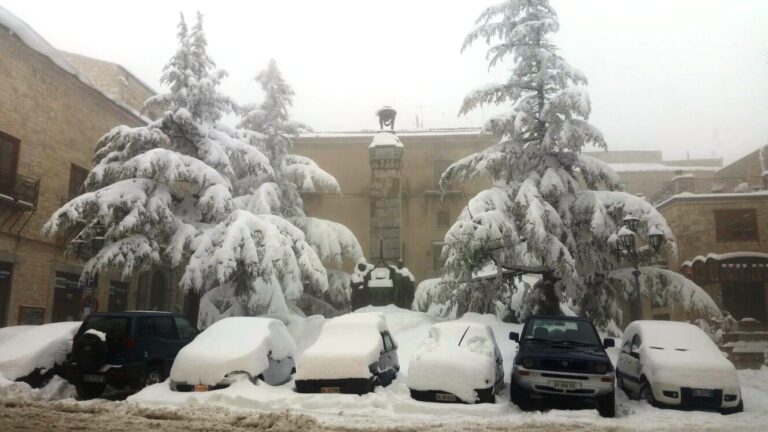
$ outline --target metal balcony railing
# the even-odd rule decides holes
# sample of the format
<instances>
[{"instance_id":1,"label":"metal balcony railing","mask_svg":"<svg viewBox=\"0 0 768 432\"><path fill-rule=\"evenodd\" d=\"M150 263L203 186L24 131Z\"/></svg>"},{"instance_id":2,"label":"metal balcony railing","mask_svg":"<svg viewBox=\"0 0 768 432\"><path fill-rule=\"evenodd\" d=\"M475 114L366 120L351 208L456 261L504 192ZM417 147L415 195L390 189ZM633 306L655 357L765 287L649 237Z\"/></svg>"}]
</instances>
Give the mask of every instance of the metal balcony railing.
<instances>
[{"instance_id":1,"label":"metal balcony railing","mask_svg":"<svg viewBox=\"0 0 768 432\"><path fill-rule=\"evenodd\" d=\"M19 174L14 177L6 178L0 178L0 204L8 204L19 209L26 210L33 210L37 208L39 192L40 180Z\"/></svg>"}]
</instances>

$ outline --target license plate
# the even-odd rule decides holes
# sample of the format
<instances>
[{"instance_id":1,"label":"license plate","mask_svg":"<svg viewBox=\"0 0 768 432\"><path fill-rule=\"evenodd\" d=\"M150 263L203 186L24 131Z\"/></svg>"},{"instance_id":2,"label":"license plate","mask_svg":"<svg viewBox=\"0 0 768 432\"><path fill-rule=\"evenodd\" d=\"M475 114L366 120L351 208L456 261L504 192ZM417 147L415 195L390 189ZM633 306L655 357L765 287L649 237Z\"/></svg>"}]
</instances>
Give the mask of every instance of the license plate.
<instances>
[{"instance_id":1,"label":"license plate","mask_svg":"<svg viewBox=\"0 0 768 432\"><path fill-rule=\"evenodd\" d=\"M437 401L446 402L455 402L457 399L455 395L446 393L436 393L435 397Z\"/></svg>"},{"instance_id":2,"label":"license plate","mask_svg":"<svg viewBox=\"0 0 768 432\"><path fill-rule=\"evenodd\" d=\"M83 382L100 383L104 383L106 378L102 375L89 374L85 374L84 376L83 374Z\"/></svg>"},{"instance_id":3,"label":"license plate","mask_svg":"<svg viewBox=\"0 0 768 432\"><path fill-rule=\"evenodd\" d=\"M581 383L572 382L558 381L549 381L549 386L561 390L576 390L581 388Z\"/></svg>"},{"instance_id":4,"label":"license plate","mask_svg":"<svg viewBox=\"0 0 768 432\"><path fill-rule=\"evenodd\" d=\"M321 387L320 392L323 393L340 393L340 387Z\"/></svg>"},{"instance_id":5,"label":"license plate","mask_svg":"<svg viewBox=\"0 0 768 432\"><path fill-rule=\"evenodd\" d=\"M195 392L205 392L209 391L209 385L200 384L196 384L194 388Z\"/></svg>"},{"instance_id":6,"label":"license plate","mask_svg":"<svg viewBox=\"0 0 768 432\"><path fill-rule=\"evenodd\" d=\"M692 396L695 397L705 398L706 397L712 397L713 395L713 391L708 389L692 389Z\"/></svg>"}]
</instances>

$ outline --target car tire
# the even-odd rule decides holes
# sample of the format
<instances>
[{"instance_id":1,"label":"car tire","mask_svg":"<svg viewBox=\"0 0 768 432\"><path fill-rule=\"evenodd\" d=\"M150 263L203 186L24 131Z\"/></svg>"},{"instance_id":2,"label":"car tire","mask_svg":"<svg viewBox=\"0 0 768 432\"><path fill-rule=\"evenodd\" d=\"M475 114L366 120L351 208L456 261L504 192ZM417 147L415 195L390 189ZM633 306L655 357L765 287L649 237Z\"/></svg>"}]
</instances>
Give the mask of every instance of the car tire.
<instances>
[{"instance_id":1,"label":"car tire","mask_svg":"<svg viewBox=\"0 0 768 432\"><path fill-rule=\"evenodd\" d=\"M740 413L744 411L743 400L740 400L739 404L736 407L732 408L726 408L721 410L720 412L724 415L728 415Z\"/></svg>"},{"instance_id":2,"label":"car tire","mask_svg":"<svg viewBox=\"0 0 768 432\"><path fill-rule=\"evenodd\" d=\"M598 411L601 417L607 418L611 418L615 417L616 408L615 395L615 390L603 396L599 396L597 402L598 407Z\"/></svg>"},{"instance_id":3,"label":"car tire","mask_svg":"<svg viewBox=\"0 0 768 432\"><path fill-rule=\"evenodd\" d=\"M82 400L88 400L100 397L103 393L105 389L106 385L103 383L77 383L75 387L78 398Z\"/></svg>"},{"instance_id":4,"label":"car tire","mask_svg":"<svg viewBox=\"0 0 768 432\"><path fill-rule=\"evenodd\" d=\"M526 411L532 409L532 405L529 393L528 391L517 384L513 378L510 382L510 401L519 407L521 410Z\"/></svg>"},{"instance_id":5,"label":"car tire","mask_svg":"<svg viewBox=\"0 0 768 432\"><path fill-rule=\"evenodd\" d=\"M162 382L164 379L162 372L159 368L151 367L146 370L142 377L141 384L142 388Z\"/></svg>"},{"instance_id":6,"label":"car tire","mask_svg":"<svg viewBox=\"0 0 768 432\"><path fill-rule=\"evenodd\" d=\"M644 379L643 382L638 392L638 399L647 401L649 405L655 407L659 406L653 394L651 385Z\"/></svg>"}]
</instances>

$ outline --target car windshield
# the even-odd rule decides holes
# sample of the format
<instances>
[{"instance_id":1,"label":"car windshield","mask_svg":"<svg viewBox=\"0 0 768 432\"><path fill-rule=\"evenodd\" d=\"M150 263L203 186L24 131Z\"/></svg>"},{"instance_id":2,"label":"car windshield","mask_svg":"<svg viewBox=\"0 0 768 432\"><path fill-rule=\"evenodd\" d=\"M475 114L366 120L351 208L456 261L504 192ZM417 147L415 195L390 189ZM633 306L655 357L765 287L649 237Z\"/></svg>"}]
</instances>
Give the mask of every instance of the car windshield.
<instances>
[{"instance_id":1,"label":"car windshield","mask_svg":"<svg viewBox=\"0 0 768 432\"><path fill-rule=\"evenodd\" d=\"M128 325L128 317L91 316L87 319L83 328L83 332L93 329L104 333L109 337L114 337L116 338L126 336Z\"/></svg>"},{"instance_id":2,"label":"car windshield","mask_svg":"<svg viewBox=\"0 0 768 432\"><path fill-rule=\"evenodd\" d=\"M602 346L593 327L588 321L563 320L553 319L534 319L528 322L522 341L529 342L533 342L557 344L576 346Z\"/></svg>"}]
</instances>

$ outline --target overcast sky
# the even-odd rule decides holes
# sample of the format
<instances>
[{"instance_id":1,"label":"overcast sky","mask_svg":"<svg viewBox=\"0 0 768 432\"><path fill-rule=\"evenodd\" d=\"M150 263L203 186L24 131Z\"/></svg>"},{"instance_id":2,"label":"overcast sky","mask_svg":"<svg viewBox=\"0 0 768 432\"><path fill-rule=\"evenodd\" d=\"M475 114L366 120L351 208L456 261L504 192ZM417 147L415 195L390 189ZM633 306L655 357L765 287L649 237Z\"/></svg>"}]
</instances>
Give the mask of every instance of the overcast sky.
<instances>
[{"instance_id":1,"label":"overcast sky","mask_svg":"<svg viewBox=\"0 0 768 432\"><path fill-rule=\"evenodd\" d=\"M460 54L461 42L482 9L494 0L264 0L254 1L152 0L113 1L53 0L0 0L1 4L29 24L57 48L119 63L159 90L161 69L175 49L175 34L180 10L192 21L197 10L204 14L210 53L219 67L230 72L221 89L241 103L259 101L261 92L252 77L274 57L296 92L294 117L311 125L316 130L357 130L378 127L373 111L386 103L398 108L398 128L413 128L418 111L426 128L477 126L500 109L491 107L466 117L456 117L464 94L485 83L504 79L504 67L488 72L482 44ZM604 132L611 150L663 150L666 158L723 157L730 162L768 141L768 0L551 0L560 17L561 29L555 39L567 61L587 74L593 109L592 122Z\"/></svg>"}]
</instances>

